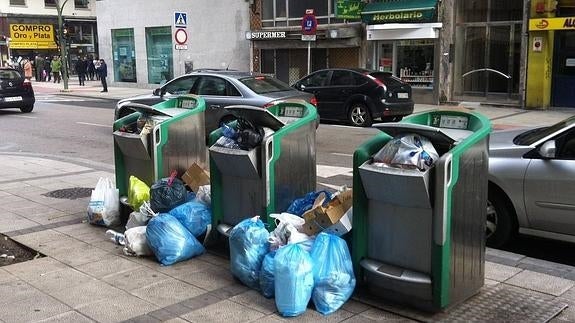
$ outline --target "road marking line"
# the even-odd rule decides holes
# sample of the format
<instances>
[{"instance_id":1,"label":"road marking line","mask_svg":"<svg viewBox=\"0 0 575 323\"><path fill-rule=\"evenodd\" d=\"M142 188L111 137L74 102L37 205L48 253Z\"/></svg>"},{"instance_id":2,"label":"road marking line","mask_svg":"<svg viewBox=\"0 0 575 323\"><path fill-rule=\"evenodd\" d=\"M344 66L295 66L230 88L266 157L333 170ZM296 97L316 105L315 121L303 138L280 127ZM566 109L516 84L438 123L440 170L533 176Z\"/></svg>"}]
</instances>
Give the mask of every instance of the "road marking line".
<instances>
[{"instance_id":1,"label":"road marking line","mask_svg":"<svg viewBox=\"0 0 575 323\"><path fill-rule=\"evenodd\" d=\"M92 123L80 122L75 122L78 124L94 126L110 128L112 128L112 126L110 125L105 125Z\"/></svg>"},{"instance_id":2,"label":"road marking line","mask_svg":"<svg viewBox=\"0 0 575 323\"><path fill-rule=\"evenodd\" d=\"M318 177L327 178L336 176L341 175L348 176L352 176L352 173L353 169L348 167L329 166L327 165L317 165L316 168L317 175Z\"/></svg>"},{"instance_id":3,"label":"road marking line","mask_svg":"<svg viewBox=\"0 0 575 323\"><path fill-rule=\"evenodd\" d=\"M353 154L339 153L330 153L333 155L340 156L349 157L353 157Z\"/></svg>"},{"instance_id":4,"label":"road marking line","mask_svg":"<svg viewBox=\"0 0 575 323\"><path fill-rule=\"evenodd\" d=\"M22 118L33 119L37 119L37 117L27 116L16 115L12 115L12 117Z\"/></svg>"}]
</instances>

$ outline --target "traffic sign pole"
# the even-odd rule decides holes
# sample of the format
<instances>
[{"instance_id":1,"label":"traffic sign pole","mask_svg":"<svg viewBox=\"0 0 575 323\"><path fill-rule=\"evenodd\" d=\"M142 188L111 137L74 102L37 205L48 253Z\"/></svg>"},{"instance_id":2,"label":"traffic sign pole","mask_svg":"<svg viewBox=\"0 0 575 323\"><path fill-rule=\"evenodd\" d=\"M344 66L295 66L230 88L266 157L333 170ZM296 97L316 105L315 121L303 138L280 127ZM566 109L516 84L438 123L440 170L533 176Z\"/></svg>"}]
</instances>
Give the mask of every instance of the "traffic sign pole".
<instances>
[{"instance_id":1,"label":"traffic sign pole","mask_svg":"<svg viewBox=\"0 0 575 323\"><path fill-rule=\"evenodd\" d=\"M306 9L305 15L303 16L302 21L301 30L302 28L302 40L306 40L308 43L308 48L307 69L307 74L311 74L311 41L315 40L316 31L317 27L317 20L314 13L314 9Z\"/></svg>"}]
</instances>

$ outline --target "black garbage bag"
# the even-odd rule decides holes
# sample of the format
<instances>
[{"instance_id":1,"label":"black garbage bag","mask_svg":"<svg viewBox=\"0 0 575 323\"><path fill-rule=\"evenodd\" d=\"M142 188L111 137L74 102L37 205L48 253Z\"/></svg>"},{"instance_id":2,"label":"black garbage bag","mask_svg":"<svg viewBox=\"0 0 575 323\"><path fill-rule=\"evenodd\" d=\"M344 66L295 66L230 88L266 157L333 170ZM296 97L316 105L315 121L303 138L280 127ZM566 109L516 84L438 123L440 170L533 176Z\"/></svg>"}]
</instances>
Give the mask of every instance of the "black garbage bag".
<instances>
[{"instance_id":1,"label":"black garbage bag","mask_svg":"<svg viewBox=\"0 0 575 323\"><path fill-rule=\"evenodd\" d=\"M250 150L260 145L263 139L265 133L262 127L255 126L254 124L247 120L239 117L238 121L238 135L236 139L237 143L241 149L246 150Z\"/></svg>"},{"instance_id":2,"label":"black garbage bag","mask_svg":"<svg viewBox=\"0 0 575 323\"><path fill-rule=\"evenodd\" d=\"M170 211L173 208L186 202L187 198L187 191L183 182L175 176L173 172L171 177L163 178L153 183L150 189L150 206L154 212L162 213Z\"/></svg>"}]
</instances>

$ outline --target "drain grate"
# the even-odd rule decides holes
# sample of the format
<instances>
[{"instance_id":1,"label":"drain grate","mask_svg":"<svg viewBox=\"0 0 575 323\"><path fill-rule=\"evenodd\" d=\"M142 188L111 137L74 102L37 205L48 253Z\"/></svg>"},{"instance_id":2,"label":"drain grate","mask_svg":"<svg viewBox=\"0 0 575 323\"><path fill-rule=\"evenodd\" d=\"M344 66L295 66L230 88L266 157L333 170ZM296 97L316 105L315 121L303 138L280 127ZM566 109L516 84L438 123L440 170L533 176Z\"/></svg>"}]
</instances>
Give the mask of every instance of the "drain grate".
<instances>
[{"instance_id":1,"label":"drain grate","mask_svg":"<svg viewBox=\"0 0 575 323\"><path fill-rule=\"evenodd\" d=\"M90 197L92 192L93 188L79 187L73 187L75 188L70 188L51 191L41 195L48 197L62 199L76 199L81 198Z\"/></svg>"}]
</instances>

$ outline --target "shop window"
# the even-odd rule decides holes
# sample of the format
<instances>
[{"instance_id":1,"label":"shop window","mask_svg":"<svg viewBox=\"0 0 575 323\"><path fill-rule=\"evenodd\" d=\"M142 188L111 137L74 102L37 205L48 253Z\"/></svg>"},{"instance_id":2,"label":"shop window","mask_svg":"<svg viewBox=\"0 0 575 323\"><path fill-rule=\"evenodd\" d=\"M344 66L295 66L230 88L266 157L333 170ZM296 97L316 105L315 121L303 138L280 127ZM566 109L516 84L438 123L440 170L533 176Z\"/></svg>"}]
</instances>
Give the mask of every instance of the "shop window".
<instances>
[{"instance_id":1,"label":"shop window","mask_svg":"<svg viewBox=\"0 0 575 323\"><path fill-rule=\"evenodd\" d=\"M56 7L56 0L44 0L45 7Z\"/></svg>"},{"instance_id":2,"label":"shop window","mask_svg":"<svg viewBox=\"0 0 575 323\"><path fill-rule=\"evenodd\" d=\"M113 60L114 80L121 82L137 82L136 73L136 63L134 39L134 29L116 29L112 31L112 42Z\"/></svg>"},{"instance_id":3,"label":"shop window","mask_svg":"<svg viewBox=\"0 0 575 323\"><path fill-rule=\"evenodd\" d=\"M10 0L10 5L13 6L25 6L26 4L26 0Z\"/></svg>"},{"instance_id":4,"label":"shop window","mask_svg":"<svg viewBox=\"0 0 575 323\"><path fill-rule=\"evenodd\" d=\"M522 20L523 16L523 0L508 0L504 1L496 0L498 1L492 0L490 10L490 21L513 21Z\"/></svg>"},{"instance_id":5,"label":"shop window","mask_svg":"<svg viewBox=\"0 0 575 323\"><path fill-rule=\"evenodd\" d=\"M412 87L432 87L433 84L434 40L430 39L423 40L410 40L400 41L397 46L397 68L399 71L400 78L405 82L410 83Z\"/></svg>"},{"instance_id":6,"label":"shop window","mask_svg":"<svg viewBox=\"0 0 575 323\"><path fill-rule=\"evenodd\" d=\"M75 8L88 8L89 0L74 0L74 4Z\"/></svg>"},{"instance_id":7,"label":"shop window","mask_svg":"<svg viewBox=\"0 0 575 323\"><path fill-rule=\"evenodd\" d=\"M148 83L157 84L161 84L173 78L173 54L172 47L171 26L165 26L163 27L153 27L145 28L146 38L146 44L148 68Z\"/></svg>"},{"instance_id":8,"label":"shop window","mask_svg":"<svg viewBox=\"0 0 575 323\"><path fill-rule=\"evenodd\" d=\"M523 14L523 0L508 0L504 1L496 0L459 0L457 3L457 22L460 23L483 22L490 21L515 21L522 20Z\"/></svg>"},{"instance_id":9,"label":"shop window","mask_svg":"<svg viewBox=\"0 0 575 323\"><path fill-rule=\"evenodd\" d=\"M301 26L301 19L305 13L305 9L314 9L319 24L326 24L330 22L329 20L333 15L333 7L330 11L330 0L310 0L306 1L298 0L262 0L262 23L263 27L297 26Z\"/></svg>"}]
</instances>

